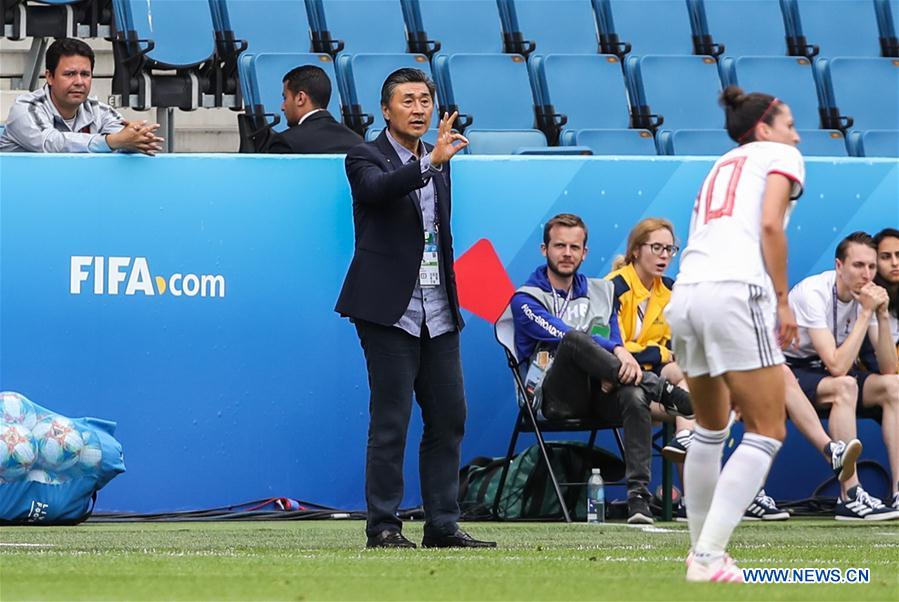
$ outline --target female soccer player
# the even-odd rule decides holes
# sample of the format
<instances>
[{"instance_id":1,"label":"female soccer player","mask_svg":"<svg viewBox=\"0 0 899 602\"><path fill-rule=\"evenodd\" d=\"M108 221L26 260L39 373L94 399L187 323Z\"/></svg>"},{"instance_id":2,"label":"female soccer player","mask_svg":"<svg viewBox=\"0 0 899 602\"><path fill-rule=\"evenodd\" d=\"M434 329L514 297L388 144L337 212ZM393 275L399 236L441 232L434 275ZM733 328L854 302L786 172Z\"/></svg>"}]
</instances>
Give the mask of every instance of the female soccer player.
<instances>
[{"instance_id":1,"label":"female soccer player","mask_svg":"<svg viewBox=\"0 0 899 602\"><path fill-rule=\"evenodd\" d=\"M804 180L804 162L796 146L800 142L789 107L778 99L763 93L747 93L731 85L721 95L729 135L740 145L718 159L705 179L694 206L688 242L666 316L673 331L673 348L694 400L697 425L685 464L688 521L693 549L688 559L687 581L742 581L742 573L724 551L733 531L763 483L785 436L785 387L781 347L792 345L798 336L796 322L789 305L786 263L787 245L784 226L791 200L800 197ZM723 469L720 465L731 405L741 412L747 432ZM773 303L776 307L777 330L771 320Z\"/></svg>"}]
</instances>

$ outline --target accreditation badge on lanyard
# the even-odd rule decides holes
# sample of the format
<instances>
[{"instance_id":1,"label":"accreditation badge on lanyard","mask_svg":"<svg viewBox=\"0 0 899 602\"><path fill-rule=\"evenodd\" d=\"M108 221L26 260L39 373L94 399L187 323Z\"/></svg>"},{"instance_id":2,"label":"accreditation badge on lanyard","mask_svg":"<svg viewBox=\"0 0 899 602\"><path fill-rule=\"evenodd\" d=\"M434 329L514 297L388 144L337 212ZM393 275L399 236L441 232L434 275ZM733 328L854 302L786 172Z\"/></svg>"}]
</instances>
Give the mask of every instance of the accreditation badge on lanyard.
<instances>
[{"instance_id":1,"label":"accreditation badge on lanyard","mask_svg":"<svg viewBox=\"0 0 899 602\"><path fill-rule=\"evenodd\" d=\"M437 233L435 232L424 231L424 247L420 270L419 282L422 287L435 287L440 285Z\"/></svg>"}]
</instances>

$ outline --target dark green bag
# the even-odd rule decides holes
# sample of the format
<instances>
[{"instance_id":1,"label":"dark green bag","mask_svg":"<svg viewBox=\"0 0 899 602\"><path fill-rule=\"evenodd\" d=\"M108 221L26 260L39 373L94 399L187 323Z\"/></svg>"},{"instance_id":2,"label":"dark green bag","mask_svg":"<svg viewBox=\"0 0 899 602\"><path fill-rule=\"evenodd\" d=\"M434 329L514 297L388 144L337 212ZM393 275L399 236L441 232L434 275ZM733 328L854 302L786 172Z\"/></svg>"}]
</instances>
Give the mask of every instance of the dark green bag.
<instances>
[{"instance_id":1,"label":"dark green bag","mask_svg":"<svg viewBox=\"0 0 899 602\"><path fill-rule=\"evenodd\" d=\"M538 446L535 444L517 455L512 459L496 517L492 516L492 507L498 487L505 458L476 458L460 471L460 504L463 516L470 519L553 519L562 517L562 512ZM583 442L555 441L546 443L553 471L560 483L571 483L562 487L563 498L576 520L586 520L585 494L587 480L592 468L599 467L606 482L619 481L624 477L625 466L620 458L600 448L589 449Z\"/></svg>"}]
</instances>

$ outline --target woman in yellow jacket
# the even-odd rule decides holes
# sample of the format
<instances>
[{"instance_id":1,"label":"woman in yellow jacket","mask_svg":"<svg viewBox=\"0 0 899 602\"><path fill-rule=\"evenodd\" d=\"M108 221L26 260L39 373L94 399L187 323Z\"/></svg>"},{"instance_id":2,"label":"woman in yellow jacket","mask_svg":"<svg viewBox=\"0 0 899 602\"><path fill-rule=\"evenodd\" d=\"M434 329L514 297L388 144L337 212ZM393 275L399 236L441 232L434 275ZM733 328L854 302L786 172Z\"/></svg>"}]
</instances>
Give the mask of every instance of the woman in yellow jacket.
<instances>
[{"instance_id":1,"label":"woman in yellow jacket","mask_svg":"<svg viewBox=\"0 0 899 602\"><path fill-rule=\"evenodd\" d=\"M673 384L686 387L683 374L674 361L671 350L671 330L664 316L664 310L670 299L673 281L664 275L672 259L678 252L672 222L663 218L646 218L638 223L629 234L625 255L617 258L613 264L613 271L605 277L613 282L619 307L619 324L621 336L626 348L645 370L655 372ZM673 461L682 462L687 450L681 439L688 437L693 424L691 420L675 417L677 436L662 453ZM660 407L653 407L653 418L668 421L672 419Z\"/></svg>"}]
</instances>

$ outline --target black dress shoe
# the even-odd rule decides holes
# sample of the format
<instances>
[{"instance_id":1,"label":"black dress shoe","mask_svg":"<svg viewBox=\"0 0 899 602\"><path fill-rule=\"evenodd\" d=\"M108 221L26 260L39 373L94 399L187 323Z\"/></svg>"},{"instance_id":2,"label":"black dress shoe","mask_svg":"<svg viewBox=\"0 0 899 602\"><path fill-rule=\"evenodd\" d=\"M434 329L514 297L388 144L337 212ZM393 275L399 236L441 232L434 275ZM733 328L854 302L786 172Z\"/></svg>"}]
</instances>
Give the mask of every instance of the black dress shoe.
<instances>
[{"instance_id":1,"label":"black dress shoe","mask_svg":"<svg viewBox=\"0 0 899 602\"><path fill-rule=\"evenodd\" d=\"M422 542L422 547L427 548L496 548L496 542L488 541L483 541L475 539L461 529L457 529L452 535L432 536L425 535Z\"/></svg>"},{"instance_id":2,"label":"black dress shoe","mask_svg":"<svg viewBox=\"0 0 899 602\"><path fill-rule=\"evenodd\" d=\"M366 545L367 548L416 548L416 544L409 540L398 531L385 529L375 536L369 536Z\"/></svg>"}]
</instances>

